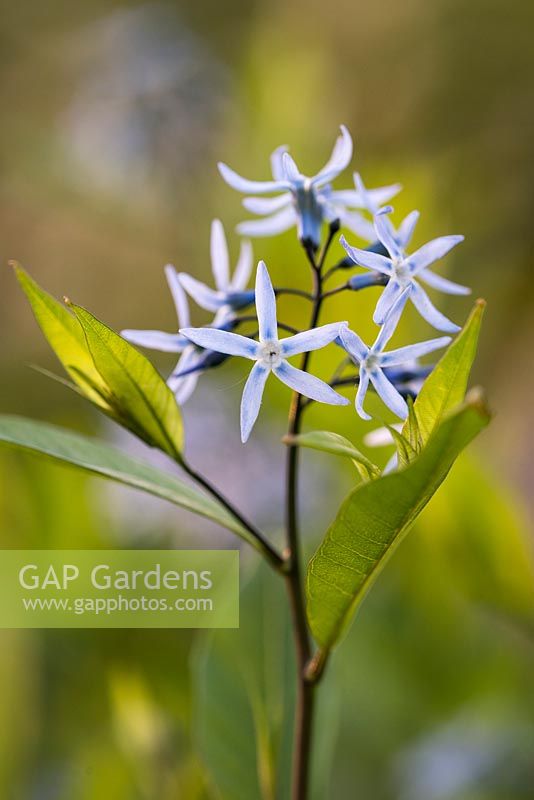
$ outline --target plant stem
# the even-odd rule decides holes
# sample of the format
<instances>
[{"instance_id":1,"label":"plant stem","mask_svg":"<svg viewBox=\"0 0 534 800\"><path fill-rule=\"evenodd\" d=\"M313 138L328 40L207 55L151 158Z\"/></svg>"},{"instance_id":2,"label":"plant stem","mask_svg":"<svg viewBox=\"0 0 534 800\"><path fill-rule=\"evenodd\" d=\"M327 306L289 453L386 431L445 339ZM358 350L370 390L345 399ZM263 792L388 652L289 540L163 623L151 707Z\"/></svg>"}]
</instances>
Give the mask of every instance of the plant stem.
<instances>
[{"instance_id":1,"label":"plant stem","mask_svg":"<svg viewBox=\"0 0 534 800\"><path fill-rule=\"evenodd\" d=\"M302 580L298 524L298 484L299 446L289 445L287 450L286 473L286 520L289 557L286 581L292 613L296 651L298 679L295 721L292 784L292 800L306 800L308 793L313 721L315 687L307 675L307 667L311 657L312 647L307 622ZM330 234L318 263L311 248L305 248L311 266L314 280L312 313L309 328L314 329L318 323L322 301L322 269L329 246L336 231L332 225ZM288 437L297 436L300 431L303 406L303 397L296 391L292 396L288 421ZM300 367L303 371L307 371L309 365L310 353L304 353Z\"/></svg>"},{"instance_id":2,"label":"plant stem","mask_svg":"<svg viewBox=\"0 0 534 800\"><path fill-rule=\"evenodd\" d=\"M280 555L260 531L242 515L228 499L206 478L200 473L193 468L185 461L181 460L180 464L186 473L190 478L202 487L213 497L245 528L255 541L257 548L265 557L271 566L279 573L285 574L287 570L287 561L284 557Z\"/></svg>"}]
</instances>

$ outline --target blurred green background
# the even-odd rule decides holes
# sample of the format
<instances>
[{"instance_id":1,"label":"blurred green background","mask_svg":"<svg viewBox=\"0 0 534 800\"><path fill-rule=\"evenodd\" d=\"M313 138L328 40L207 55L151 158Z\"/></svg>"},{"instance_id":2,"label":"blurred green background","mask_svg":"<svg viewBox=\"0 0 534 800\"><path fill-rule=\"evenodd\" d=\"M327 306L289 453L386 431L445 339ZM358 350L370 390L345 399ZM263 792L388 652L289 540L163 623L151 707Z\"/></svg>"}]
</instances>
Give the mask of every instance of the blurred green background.
<instances>
[{"instance_id":1,"label":"blurred green background","mask_svg":"<svg viewBox=\"0 0 534 800\"><path fill-rule=\"evenodd\" d=\"M176 321L161 269L168 261L203 278L209 278L209 224L214 215L223 218L235 258L238 244L231 228L244 216L239 197L220 180L214 164L221 158L248 177L267 178L270 150L287 141L302 170L312 175L326 160L341 122L347 124L355 140L355 163L369 186L398 181L405 187L394 203L398 217L416 207L422 211L415 244L444 233L465 233L466 241L446 262L447 273L489 300L475 380L485 386L496 417L491 427L457 467L371 594L327 676L316 750L317 797L375 800L527 800L534 792L534 619L532 542L527 527L533 513L531 412L533 385L532 207L534 119L534 5L526 0L446 0L394 2L267 0L213 2L0 2L0 21L0 248L3 263L16 258L52 293L80 302L113 327L176 329ZM260 584L265 628L257 626L257 596L244 613L242 632L205 638L185 631L0 631L0 796L9 800L201 800L218 796L211 781L232 760L235 782L223 795L231 800L254 800L254 777L240 774L250 743L242 673L256 675L287 658L285 636L273 623L280 593L259 573L249 586ZM0 453L0 543L2 547L233 546L228 534L162 504L51 465L4 451ZM280 443L289 393L271 385L258 426L246 450L238 442L238 401L246 372L236 363L203 377L185 415L190 456L267 529L279 536L283 449ZM106 437L134 453L143 447L101 419L72 392L27 368L30 363L58 370L8 267L0 269L0 407ZM346 466L318 455L310 457L304 476L306 551L311 551L353 480ZM255 240L254 250L281 283L301 286L309 277L293 231L277 240ZM372 333L374 292L331 302L328 321L349 318L364 338ZM357 438L367 429L349 409L332 422L331 410L313 410L307 422ZM277 682L265 692L268 737L288 755L280 724L283 695ZM422 320L408 313L398 341L432 336ZM440 307L460 323L468 313L470 299L441 297ZM281 316L305 326L304 309L295 301L284 304ZM219 650L236 660L227 673L216 668ZM256 561L243 551L244 581ZM262 647L250 648L250 628L261 638ZM226 748L206 743L215 729ZM163 356L155 361L166 372L174 363ZM349 186L350 172L335 185Z\"/></svg>"}]
</instances>

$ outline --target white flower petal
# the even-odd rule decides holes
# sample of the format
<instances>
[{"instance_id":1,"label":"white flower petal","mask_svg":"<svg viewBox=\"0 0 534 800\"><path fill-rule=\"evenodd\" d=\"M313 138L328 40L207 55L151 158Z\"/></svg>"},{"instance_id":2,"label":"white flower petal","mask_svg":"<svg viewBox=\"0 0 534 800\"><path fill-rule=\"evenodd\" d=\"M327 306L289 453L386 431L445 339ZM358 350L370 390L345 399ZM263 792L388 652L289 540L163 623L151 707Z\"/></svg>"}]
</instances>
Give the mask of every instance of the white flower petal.
<instances>
[{"instance_id":1,"label":"white flower petal","mask_svg":"<svg viewBox=\"0 0 534 800\"><path fill-rule=\"evenodd\" d=\"M371 243L376 241L376 235L374 227L372 223L357 212L345 212L339 213L338 215L343 225L365 241Z\"/></svg>"},{"instance_id":2,"label":"white flower petal","mask_svg":"<svg viewBox=\"0 0 534 800\"><path fill-rule=\"evenodd\" d=\"M377 324L382 325L386 317L391 310L395 303L403 292L402 288L395 279L391 278L381 295L378 301L373 317L374 322Z\"/></svg>"},{"instance_id":3,"label":"white flower petal","mask_svg":"<svg viewBox=\"0 0 534 800\"><path fill-rule=\"evenodd\" d=\"M408 259L412 272L415 276L421 270L429 266L436 261L444 257L451 249L464 240L464 236L458 235L451 235L437 238L425 244L414 253L409 256Z\"/></svg>"},{"instance_id":4,"label":"white flower petal","mask_svg":"<svg viewBox=\"0 0 534 800\"><path fill-rule=\"evenodd\" d=\"M375 448L394 445L395 441L388 427L383 426L372 431L364 435L363 442L367 447ZM402 423L395 423L391 426L400 433L402 429Z\"/></svg>"},{"instance_id":5,"label":"white flower petal","mask_svg":"<svg viewBox=\"0 0 534 800\"><path fill-rule=\"evenodd\" d=\"M415 210L407 215L400 225L397 232L397 238L402 249L406 249L412 238L414 230L420 216L419 211Z\"/></svg>"},{"instance_id":6,"label":"white flower petal","mask_svg":"<svg viewBox=\"0 0 534 800\"><path fill-rule=\"evenodd\" d=\"M304 176L301 174L294 160L288 152L284 152L282 156L282 164L284 175L286 180L292 184L299 181L303 179Z\"/></svg>"},{"instance_id":7,"label":"white flower petal","mask_svg":"<svg viewBox=\"0 0 534 800\"><path fill-rule=\"evenodd\" d=\"M455 295L467 295L471 293L471 289L470 288L451 281L436 274L428 269L424 268L418 272L418 279L421 280L431 287L448 294Z\"/></svg>"},{"instance_id":8,"label":"white flower petal","mask_svg":"<svg viewBox=\"0 0 534 800\"><path fill-rule=\"evenodd\" d=\"M303 395L317 401L333 405L347 405L349 401L338 393L322 380L312 375L294 367L286 361L281 361L283 362L272 370L278 378L289 387Z\"/></svg>"},{"instance_id":9,"label":"white flower petal","mask_svg":"<svg viewBox=\"0 0 534 800\"><path fill-rule=\"evenodd\" d=\"M370 372L369 377L377 393L389 409L401 419L405 419L408 415L408 408L406 402L397 390L380 369Z\"/></svg>"},{"instance_id":10,"label":"white flower petal","mask_svg":"<svg viewBox=\"0 0 534 800\"><path fill-rule=\"evenodd\" d=\"M371 353L380 353L391 338L395 331L407 301L410 296L410 289L405 289L398 297L393 304L384 320L380 331L374 343L371 348Z\"/></svg>"},{"instance_id":11,"label":"white flower petal","mask_svg":"<svg viewBox=\"0 0 534 800\"><path fill-rule=\"evenodd\" d=\"M245 208L252 213L262 215L271 214L287 206L292 201L292 196L290 192L287 192L272 198L256 197L247 197L243 199L242 203Z\"/></svg>"},{"instance_id":12,"label":"white flower petal","mask_svg":"<svg viewBox=\"0 0 534 800\"><path fill-rule=\"evenodd\" d=\"M243 178L233 170L223 163L219 161L218 168L220 173L224 180L233 188L244 193L258 194L271 193L287 190L291 188L291 184L287 180L265 181L254 181Z\"/></svg>"},{"instance_id":13,"label":"white flower petal","mask_svg":"<svg viewBox=\"0 0 534 800\"><path fill-rule=\"evenodd\" d=\"M234 291L242 291L247 287L251 274L253 263L253 255L252 246L249 240L242 240L239 257L229 288Z\"/></svg>"},{"instance_id":14,"label":"white flower petal","mask_svg":"<svg viewBox=\"0 0 534 800\"><path fill-rule=\"evenodd\" d=\"M340 134L337 138L329 160L312 181L314 185L320 185L329 182L339 175L348 165L352 157L353 147L352 139L348 130L344 125L340 125Z\"/></svg>"},{"instance_id":15,"label":"white flower petal","mask_svg":"<svg viewBox=\"0 0 534 800\"><path fill-rule=\"evenodd\" d=\"M256 237L271 236L284 232L293 226L297 220L297 216L293 207L290 206L273 215L259 220L250 220L240 223L236 229L240 235Z\"/></svg>"},{"instance_id":16,"label":"white flower petal","mask_svg":"<svg viewBox=\"0 0 534 800\"><path fill-rule=\"evenodd\" d=\"M177 353L183 351L187 344L187 339L178 333L172 334L156 330L140 330L126 329L120 332L122 337L133 344L149 349L153 349L163 352Z\"/></svg>"},{"instance_id":17,"label":"white flower petal","mask_svg":"<svg viewBox=\"0 0 534 800\"><path fill-rule=\"evenodd\" d=\"M269 368L259 362L254 365L246 382L242 396L240 413L241 435L242 442L245 443L248 439L259 414L265 384L270 372Z\"/></svg>"},{"instance_id":18,"label":"white flower petal","mask_svg":"<svg viewBox=\"0 0 534 800\"><path fill-rule=\"evenodd\" d=\"M390 259L382 255L350 246L343 235L339 241L344 248L351 259L357 264L366 268L378 271L384 274L391 275L392 269L392 263Z\"/></svg>"},{"instance_id":19,"label":"white flower petal","mask_svg":"<svg viewBox=\"0 0 534 800\"><path fill-rule=\"evenodd\" d=\"M351 357L358 363L365 359L369 353L369 349L357 334L355 333L346 326L342 326L340 330L340 339L344 348Z\"/></svg>"},{"instance_id":20,"label":"white flower petal","mask_svg":"<svg viewBox=\"0 0 534 800\"><path fill-rule=\"evenodd\" d=\"M167 282L172 295L177 315L179 326L186 327L190 325L190 320L189 307L186 294L180 282L179 276L173 265L167 264L164 269Z\"/></svg>"},{"instance_id":21,"label":"white flower petal","mask_svg":"<svg viewBox=\"0 0 534 800\"><path fill-rule=\"evenodd\" d=\"M435 307L426 293L423 288L414 281L412 281L410 292L410 299L422 317L431 325L438 330L450 333L454 333L460 330L460 327L454 323L439 311Z\"/></svg>"},{"instance_id":22,"label":"white flower petal","mask_svg":"<svg viewBox=\"0 0 534 800\"><path fill-rule=\"evenodd\" d=\"M355 405L358 415L365 420L370 420L371 416L363 409L363 404L369 384L369 375L365 369L361 368L359 375L359 381L358 388L355 399Z\"/></svg>"},{"instance_id":23,"label":"white flower petal","mask_svg":"<svg viewBox=\"0 0 534 800\"><path fill-rule=\"evenodd\" d=\"M386 206L377 213L374 217L374 224L378 239L386 249L392 258L401 258L403 254L402 250L398 243L395 230L388 216L387 215L393 210L390 206Z\"/></svg>"},{"instance_id":24,"label":"white flower petal","mask_svg":"<svg viewBox=\"0 0 534 800\"><path fill-rule=\"evenodd\" d=\"M445 336L395 349L383 354L381 360L382 367L390 367L404 364L448 345L451 341L451 337Z\"/></svg>"},{"instance_id":25,"label":"white flower petal","mask_svg":"<svg viewBox=\"0 0 534 800\"><path fill-rule=\"evenodd\" d=\"M261 342L278 340L276 305L275 296L271 280L266 266L264 262L260 260L257 270L255 292L256 302L256 306L259 328L259 337Z\"/></svg>"},{"instance_id":26,"label":"white flower petal","mask_svg":"<svg viewBox=\"0 0 534 800\"><path fill-rule=\"evenodd\" d=\"M225 295L212 289L205 284L199 281L186 273L179 273L179 279L182 286L201 308L214 312L218 311L226 303Z\"/></svg>"},{"instance_id":27,"label":"white flower petal","mask_svg":"<svg viewBox=\"0 0 534 800\"><path fill-rule=\"evenodd\" d=\"M284 180L284 171L282 162L283 154L289 150L288 145L281 145L274 150L270 157L271 169L273 177L276 181Z\"/></svg>"},{"instance_id":28,"label":"white flower petal","mask_svg":"<svg viewBox=\"0 0 534 800\"><path fill-rule=\"evenodd\" d=\"M305 352L313 351L322 348L337 339L340 334L340 326L347 323L334 323L324 325L314 329L300 333L284 339L280 341L282 355L286 358Z\"/></svg>"},{"instance_id":29,"label":"white flower petal","mask_svg":"<svg viewBox=\"0 0 534 800\"><path fill-rule=\"evenodd\" d=\"M216 287L219 291L224 291L228 288L229 280L229 259L227 243L223 227L220 220L216 219L212 223L211 230L210 249L212 269Z\"/></svg>"},{"instance_id":30,"label":"white flower petal","mask_svg":"<svg viewBox=\"0 0 534 800\"><path fill-rule=\"evenodd\" d=\"M202 328L189 328L181 329L180 333L196 345L205 349L212 350L229 355L245 357L253 360L256 359L259 349L259 345L256 341L238 334L207 327Z\"/></svg>"}]
</instances>

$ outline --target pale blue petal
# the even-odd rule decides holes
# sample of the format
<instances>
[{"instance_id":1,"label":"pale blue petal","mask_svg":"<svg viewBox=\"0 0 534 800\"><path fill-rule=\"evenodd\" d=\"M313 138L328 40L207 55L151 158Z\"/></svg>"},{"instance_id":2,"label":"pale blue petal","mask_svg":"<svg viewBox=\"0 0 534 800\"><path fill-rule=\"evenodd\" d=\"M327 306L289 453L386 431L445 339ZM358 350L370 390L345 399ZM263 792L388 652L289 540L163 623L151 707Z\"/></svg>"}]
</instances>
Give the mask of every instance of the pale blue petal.
<instances>
[{"instance_id":1,"label":"pale blue petal","mask_svg":"<svg viewBox=\"0 0 534 800\"><path fill-rule=\"evenodd\" d=\"M454 333L460 330L458 326L437 310L422 287L421 287L414 281L411 286L410 293L410 298L420 315L431 325L438 330L450 333Z\"/></svg>"},{"instance_id":2,"label":"pale blue petal","mask_svg":"<svg viewBox=\"0 0 534 800\"><path fill-rule=\"evenodd\" d=\"M389 474L393 472L397 469L398 465L398 454L399 453L395 452L388 461L385 466L382 472L383 476Z\"/></svg>"},{"instance_id":3,"label":"pale blue petal","mask_svg":"<svg viewBox=\"0 0 534 800\"><path fill-rule=\"evenodd\" d=\"M415 210L407 215L400 225L397 232L397 239L402 249L405 250L410 242L412 238L414 230L420 216L419 211Z\"/></svg>"},{"instance_id":4,"label":"pale blue petal","mask_svg":"<svg viewBox=\"0 0 534 800\"><path fill-rule=\"evenodd\" d=\"M343 225L365 241L374 242L376 238L374 227L372 223L357 212L343 212L338 215L340 218Z\"/></svg>"},{"instance_id":5,"label":"pale blue petal","mask_svg":"<svg viewBox=\"0 0 534 800\"><path fill-rule=\"evenodd\" d=\"M180 282L179 276L176 270L172 265L168 264L164 269L166 278L174 303L178 320L179 326L186 327L190 325L190 319L189 308L186 294Z\"/></svg>"},{"instance_id":6,"label":"pale blue petal","mask_svg":"<svg viewBox=\"0 0 534 800\"><path fill-rule=\"evenodd\" d=\"M220 174L227 183L233 188L243 193L260 194L285 191L291 188L291 184L287 180L265 181L254 181L243 178L225 164L219 161L218 167Z\"/></svg>"},{"instance_id":7,"label":"pale blue petal","mask_svg":"<svg viewBox=\"0 0 534 800\"><path fill-rule=\"evenodd\" d=\"M404 399L393 385L386 377L381 370L374 370L369 375L371 381L377 393L389 409L399 418L404 419L408 416L408 407Z\"/></svg>"},{"instance_id":8,"label":"pale blue petal","mask_svg":"<svg viewBox=\"0 0 534 800\"><path fill-rule=\"evenodd\" d=\"M375 253L350 246L347 242L344 236L341 236L339 241L344 248L351 259L357 264L366 268L378 271L384 274L391 275L392 269L392 263L390 258Z\"/></svg>"},{"instance_id":9,"label":"pale blue petal","mask_svg":"<svg viewBox=\"0 0 534 800\"><path fill-rule=\"evenodd\" d=\"M464 237L460 235L451 235L437 238L425 244L414 253L408 257L412 273L416 274L421 270L429 266L436 261L444 257L451 249L464 240Z\"/></svg>"},{"instance_id":10,"label":"pale blue petal","mask_svg":"<svg viewBox=\"0 0 534 800\"><path fill-rule=\"evenodd\" d=\"M403 187L399 184L396 184L369 190L365 189L365 198L358 190L337 190L332 193L332 200L343 204L350 208L359 208L369 210L367 206L371 205L372 209L371 213L377 210L381 205L389 200L397 194Z\"/></svg>"},{"instance_id":11,"label":"pale blue petal","mask_svg":"<svg viewBox=\"0 0 534 800\"><path fill-rule=\"evenodd\" d=\"M349 401L320 379L294 367L286 361L282 361L279 366L275 367L273 371L278 378L289 387L303 395L319 402L327 403L333 405L347 405Z\"/></svg>"},{"instance_id":12,"label":"pale blue petal","mask_svg":"<svg viewBox=\"0 0 534 800\"><path fill-rule=\"evenodd\" d=\"M389 253L394 258L401 258L403 254L402 250L397 240L395 230L387 214L392 210L391 206L388 206L378 212L374 217L374 223L378 239L384 246Z\"/></svg>"},{"instance_id":13,"label":"pale blue petal","mask_svg":"<svg viewBox=\"0 0 534 800\"><path fill-rule=\"evenodd\" d=\"M239 224L236 229L240 235L258 237L275 235L284 232L293 226L297 220L296 212L291 205L277 213L263 219L246 221Z\"/></svg>"},{"instance_id":14,"label":"pale blue petal","mask_svg":"<svg viewBox=\"0 0 534 800\"><path fill-rule=\"evenodd\" d=\"M273 198L253 197L247 197L243 199L242 203L245 208L252 213L260 215L272 214L288 205L292 201L292 196L290 192L286 192Z\"/></svg>"},{"instance_id":15,"label":"pale blue petal","mask_svg":"<svg viewBox=\"0 0 534 800\"><path fill-rule=\"evenodd\" d=\"M345 126L341 124L340 129L341 132L336 141L329 160L316 176L312 180L313 185L320 185L329 182L339 175L348 165L352 157L353 147L352 139L349 132Z\"/></svg>"},{"instance_id":16,"label":"pale blue petal","mask_svg":"<svg viewBox=\"0 0 534 800\"><path fill-rule=\"evenodd\" d=\"M241 439L244 444L247 441L258 416L261 404L264 389L267 378L270 372L269 368L258 362L254 365L246 382L243 393L241 403L240 419L241 427Z\"/></svg>"},{"instance_id":17,"label":"pale blue petal","mask_svg":"<svg viewBox=\"0 0 534 800\"><path fill-rule=\"evenodd\" d=\"M365 359L369 353L369 349L357 334L355 333L346 326L342 326L340 330L340 335L339 337L343 347L352 358L358 363Z\"/></svg>"},{"instance_id":18,"label":"pale blue petal","mask_svg":"<svg viewBox=\"0 0 534 800\"><path fill-rule=\"evenodd\" d=\"M183 405L189 398L193 392L196 386L201 373L199 372L192 372L182 377L177 377L176 374L180 372L186 371L193 367L200 355L196 347L190 344L183 353L171 375L167 381L168 386L175 395L178 404Z\"/></svg>"},{"instance_id":19,"label":"pale blue petal","mask_svg":"<svg viewBox=\"0 0 534 800\"><path fill-rule=\"evenodd\" d=\"M378 208L398 194L402 187L400 183L390 185L373 189L366 189L368 200L373 208L379 209Z\"/></svg>"},{"instance_id":20,"label":"pale blue petal","mask_svg":"<svg viewBox=\"0 0 534 800\"><path fill-rule=\"evenodd\" d=\"M192 342L200 347L229 355L245 357L253 360L257 357L260 347L258 342L238 334L207 327L202 328L191 328L181 329L180 333Z\"/></svg>"},{"instance_id":21,"label":"pale blue petal","mask_svg":"<svg viewBox=\"0 0 534 800\"><path fill-rule=\"evenodd\" d=\"M360 195L356 190L352 190L335 190L331 192L331 200L341 204L350 208L365 208Z\"/></svg>"},{"instance_id":22,"label":"pale blue petal","mask_svg":"<svg viewBox=\"0 0 534 800\"><path fill-rule=\"evenodd\" d=\"M371 352L376 354L381 352L393 335L395 331L407 301L410 296L410 289L405 289L394 302L385 318L376 340L371 348Z\"/></svg>"},{"instance_id":23,"label":"pale blue petal","mask_svg":"<svg viewBox=\"0 0 534 800\"><path fill-rule=\"evenodd\" d=\"M346 323L334 323L324 325L314 329L300 333L284 339L280 341L282 356L288 357L305 352L317 350L329 344L339 337L341 325L346 325Z\"/></svg>"},{"instance_id":24,"label":"pale blue petal","mask_svg":"<svg viewBox=\"0 0 534 800\"><path fill-rule=\"evenodd\" d=\"M266 266L264 262L260 260L257 270L255 290L256 296L256 306L259 328L259 337L261 342L274 341L278 339L276 306L275 296L271 280Z\"/></svg>"},{"instance_id":25,"label":"pale blue petal","mask_svg":"<svg viewBox=\"0 0 534 800\"><path fill-rule=\"evenodd\" d=\"M212 221L211 232L210 249L212 269L216 287L221 291L225 291L228 287L229 281L229 259L227 243L223 227L220 220L216 219Z\"/></svg>"},{"instance_id":26,"label":"pale blue petal","mask_svg":"<svg viewBox=\"0 0 534 800\"><path fill-rule=\"evenodd\" d=\"M120 332L122 337L133 344L146 348L166 352L177 353L182 351L189 341L178 333L172 334L156 330L137 330L127 329Z\"/></svg>"},{"instance_id":27,"label":"pale blue petal","mask_svg":"<svg viewBox=\"0 0 534 800\"><path fill-rule=\"evenodd\" d=\"M186 273L180 273L179 278L182 286L201 308L214 312L218 311L226 302L224 294L214 290Z\"/></svg>"},{"instance_id":28,"label":"pale blue petal","mask_svg":"<svg viewBox=\"0 0 534 800\"><path fill-rule=\"evenodd\" d=\"M288 152L284 152L282 156L282 163L285 179L292 184L301 181L304 177L300 172L294 160Z\"/></svg>"},{"instance_id":29,"label":"pale blue petal","mask_svg":"<svg viewBox=\"0 0 534 800\"><path fill-rule=\"evenodd\" d=\"M447 346L451 342L451 337L445 336L395 349L383 354L381 358L381 365L384 367L390 367L409 363L412 359L416 359L422 356Z\"/></svg>"},{"instance_id":30,"label":"pale blue petal","mask_svg":"<svg viewBox=\"0 0 534 800\"><path fill-rule=\"evenodd\" d=\"M281 145L274 150L270 157L271 169L273 177L276 181L284 180L284 174L283 165L282 161L283 155L289 149L287 145Z\"/></svg>"},{"instance_id":31,"label":"pale blue petal","mask_svg":"<svg viewBox=\"0 0 534 800\"><path fill-rule=\"evenodd\" d=\"M247 240L242 240L239 257L229 288L234 291L242 291L247 287L251 274L253 263L253 254L251 242Z\"/></svg>"},{"instance_id":32,"label":"pale blue petal","mask_svg":"<svg viewBox=\"0 0 534 800\"><path fill-rule=\"evenodd\" d=\"M368 387L369 383L369 376L366 370L362 368L359 374L359 384L355 399L355 405L358 415L365 420L371 420L371 416L364 410L363 405Z\"/></svg>"},{"instance_id":33,"label":"pale blue petal","mask_svg":"<svg viewBox=\"0 0 534 800\"><path fill-rule=\"evenodd\" d=\"M448 294L455 295L467 295L471 293L471 288L458 284L440 276L427 269L421 269L418 274L418 278L433 288Z\"/></svg>"},{"instance_id":34,"label":"pale blue petal","mask_svg":"<svg viewBox=\"0 0 534 800\"><path fill-rule=\"evenodd\" d=\"M388 283L381 295L378 301L373 317L374 322L382 326L387 315L403 291L402 287L392 278Z\"/></svg>"}]
</instances>

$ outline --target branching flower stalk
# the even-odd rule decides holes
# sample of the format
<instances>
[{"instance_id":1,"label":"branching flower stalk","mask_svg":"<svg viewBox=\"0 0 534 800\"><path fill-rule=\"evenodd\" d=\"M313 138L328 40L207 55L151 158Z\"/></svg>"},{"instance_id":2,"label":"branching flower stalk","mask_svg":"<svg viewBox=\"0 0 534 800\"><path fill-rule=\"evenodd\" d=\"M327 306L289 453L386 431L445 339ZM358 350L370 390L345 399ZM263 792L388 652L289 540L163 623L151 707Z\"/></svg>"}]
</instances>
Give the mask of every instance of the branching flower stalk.
<instances>
[{"instance_id":1,"label":"branching flower stalk","mask_svg":"<svg viewBox=\"0 0 534 800\"><path fill-rule=\"evenodd\" d=\"M408 249L419 214L412 211L396 229L390 219L391 206L382 207L401 189L398 183L369 191L356 172L353 189L334 190L330 183L349 165L353 141L343 125L327 164L312 177L303 176L285 146L275 150L271 158L272 181L250 181L221 163L218 169L229 185L246 195L244 207L262 218L239 224L239 233L255 236L275 235L295 225L312 276L312 288L273 286L266 263L258 261L254 289L248 286L253 267L252 246L243 239L233 275L226 237L221 221L212 222L210 249L214 288L169 265L164 269L178 317L178 332L123 330L121 338L82 307L70 304L73 315L42 290L18 267L17 274L41 327L75 385L99 410L172 458L205 494L191 494L191 488L173 485L175 493L145 484L141 488L218 521L253 545L286 584L291 611L297 670L291 800L308 800L315 696L332 650L391 551L446 476L456 456L490 419L478 393L462 405L476 346L483 304L479 301L468 322L440 361L439 369L418 359L451 343L449 334L390 350L386 348L409 301L433 328L452 335L460 328L436 309L421 284L448 294L463 295L470 291L428 269L464 239L460 236L439 237L409 254ZM267 380L272 375L292 390L286 434L285 515L285 547L282 553L211 481L191 466L183 451L183 433L179 408L192 394L200 377L234 356L252 362L240 404L241 441L246 444L257 421ZM304 573L299 526L299 468L302 447L311 447L350 460L358 471L358 483L343 505ZM339 390L354 389L355 410L364 421L373 418L365 407L367 391L373 391L398 421L367 435L363 443L396 446L383 471L346 438L329 431L302 433L304 410L314 401L341 408L350 402ZM351 297L370 286L382 289L373 317L378 329L374 343L368 347L352 327L352 320L320 324L324 303L342 292ZM277 320L277 299L285 295L310 303L311 313L307 331ZM340 362L329 381L310 372L312 353L327 346L340 348ZM179 354L179 360L165 384L150 362L132 345ZM41 453L41 435L37 443L29 440L35 427L8 423L6 434L0 418L0 440ZM110 477L108 464L87 464L87 456L65 455L65 447L54 448L53 441L44 448L47 455ZM341 227L356 235L365 245L360 248L339 237L348 256L328 266L330 248ZM214 315L210 325L191 327L188 297ZM340 285L331 287L330 279L339 274L349 275ZM328 234L321 250L321 236L326 225ZM123 471L113 479L126 481ZM129 485L139 485L136 473ZM290 361L300 355L298 368Z\"/></svg>"}]
</instances>

